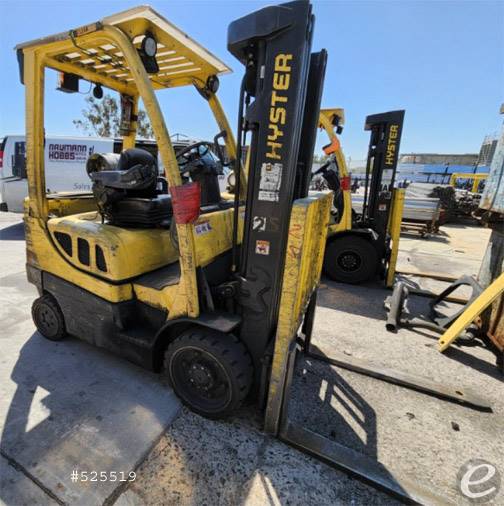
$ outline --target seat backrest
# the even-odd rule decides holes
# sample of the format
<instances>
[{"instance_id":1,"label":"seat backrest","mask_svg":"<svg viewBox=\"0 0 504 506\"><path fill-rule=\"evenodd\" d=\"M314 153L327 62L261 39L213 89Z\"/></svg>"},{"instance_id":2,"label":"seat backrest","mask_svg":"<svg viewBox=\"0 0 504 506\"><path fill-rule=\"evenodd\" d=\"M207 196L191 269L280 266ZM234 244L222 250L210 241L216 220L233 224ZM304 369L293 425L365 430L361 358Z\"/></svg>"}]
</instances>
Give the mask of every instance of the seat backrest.
<instances>
[{"instance_id":1,"label":"seat backrest","mask_svg":"<svg viewBox=\"0 0 504 506\"><path fill-rule=\"evenodd\" d=\"M154 156L147 151L141 149L133 148L123 151L121 155L107 154L94 154L88 160L86 168L89 176L93 183L92 190L100 212L109 219L113 219L114 209L118 202L131 198L155 199L157 195L156 189L158 174L157 162Z\"/></svg>"},{"instance_id":2,"label":"seat backrest","mask_svg":"<svg viewBox=\"0 0 504 506\"><path fill-rule=\"evenodd\" d=\"M101 154L93 154L88 160L86 168L89 176L93 182L110 188L129 191L144 190L155 192L158 173L157 164L155 157L147 151L137 148L133 148L124 151L119 155L111 153Z\"/></svg>"}]
</instances>

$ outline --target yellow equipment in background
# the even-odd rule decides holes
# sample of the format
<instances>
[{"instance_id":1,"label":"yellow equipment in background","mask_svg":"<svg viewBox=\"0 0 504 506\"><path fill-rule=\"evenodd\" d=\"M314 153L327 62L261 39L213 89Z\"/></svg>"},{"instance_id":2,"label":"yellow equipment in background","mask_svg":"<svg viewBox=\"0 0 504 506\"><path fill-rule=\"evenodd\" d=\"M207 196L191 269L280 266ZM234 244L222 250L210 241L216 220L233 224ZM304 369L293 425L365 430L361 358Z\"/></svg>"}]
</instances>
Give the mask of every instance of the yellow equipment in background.
<instances>
[{"instance_id":1,"label":"yellow equipment in background","mask_svg":"<svg viewBox=\"0 0 504 506\"><path fill-rule=\"evenodd\" d=\"M344 109L339 108L333 109L321 109L319 119L319 127L325 131L329 140L329 144L323 148L326 155L333 155L338 169L338 174L340 181L340 185L341 199L343 204L341 213L332 216L328 231L330 236L336 233L351 230L352 226L352 206L350 182L350 174L347 167L346 162L339 138L336 131L341 132L345 122L344 113Z\"/></svg>"},{"instance_id":2,"label":"yellow equipment in background","mask_svg":"<svg viewBox=\"0 0 504 506\"><path fill-rule=\"evenodd\" d=\"M324 271L332 280L356 284L365 282L378 275L386 281L387 286L392 287L398 253L405 192L401 189L394 188L394 183L398 152L403 122L404 111L394 111L366 117L366 129L372 131L368 157L364 193L364 201L362 213L358 215L352 208L351 175L347 167L340 141L337 134L342 132L344 121L344 110L340 108L320 110L319 127L325 130L330 142L322 149L329 158L315 174L322 174L328 186L334 193L334 200L328 232L327 246L324 261Z\"/></svg>"},{"instance_id":3,"label":"yellow equipment in background","mask_svg":"<svg viewBox=\"0 0 504 506\"><path fill-rule=\"evenodd\" d=\"M454 173L451 174L449 183L452 187L456 188L458 180L465 180L472 181L471 193L478 193L479 188L481 181L485 181L488 177L488 174L482 173L477 174L463 173Z\"/></svg>"},{"instance_id":4,"label":"yellow equipment in background","mask_svg":"<svg viewBox=\"0 0 504 506\"><path fill-rule=\"evenodd\" d=\"M465 308L463 313L456 319L439 339L438 346L439 351L444 352L471 323L480 315L500 296L504 293L504 272L495 280L476 298Z\"/></svg>"}]
</instances>

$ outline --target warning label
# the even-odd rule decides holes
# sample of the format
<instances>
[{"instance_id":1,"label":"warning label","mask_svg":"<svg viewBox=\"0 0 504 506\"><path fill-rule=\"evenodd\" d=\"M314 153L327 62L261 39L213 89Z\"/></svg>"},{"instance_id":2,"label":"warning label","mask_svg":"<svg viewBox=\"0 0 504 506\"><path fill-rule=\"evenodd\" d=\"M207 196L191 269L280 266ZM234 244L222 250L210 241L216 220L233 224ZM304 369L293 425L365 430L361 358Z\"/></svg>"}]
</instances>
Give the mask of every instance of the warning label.
<instances>
[{"instance_id":1,"label":"warning label","mask_svg":"<svg viewBox=\"0 0 504 506\"><path fill-rule=\"evenodd\" d=\"M279 194L281 183L283 167L283 164L279 163L274 163L264 162L261 167L261 172L259 188L258 200L264 201L277 202L279 201Z\"/></svg>"},{"instance_id":2,"label":"warning label","mask_svg":"<svg viewBox=\"0 0 504 506\"><path fill-rule=\"evenodd\" d=\"M269 255L270 249L270 242L265 240L257 240L256 242L256 246L255 250L256 254L265 255Z\"/></svg>"},{"instance_id":3,"label":"warning label","mask_svg":"<svg viewBox=\"0 0 504 506\"><path fill-rule=\"evenodd\" d=\"M264 231L266 230L266 226L267 218L262 216L254 216L253 218L252 229L255 231Z\"/></svg>"},{"instance_id":4,"label":"warning label","mask_svg":"<svg viewBox=\"0 0 504 506\"><path fill-rule=\"evenodd\" d=\"M208 233L212 230L211 225L209 221L205 221L200 223L195 224L194 228L195 230L196 235L202 235Z\"/></svg>"}]
</instances>

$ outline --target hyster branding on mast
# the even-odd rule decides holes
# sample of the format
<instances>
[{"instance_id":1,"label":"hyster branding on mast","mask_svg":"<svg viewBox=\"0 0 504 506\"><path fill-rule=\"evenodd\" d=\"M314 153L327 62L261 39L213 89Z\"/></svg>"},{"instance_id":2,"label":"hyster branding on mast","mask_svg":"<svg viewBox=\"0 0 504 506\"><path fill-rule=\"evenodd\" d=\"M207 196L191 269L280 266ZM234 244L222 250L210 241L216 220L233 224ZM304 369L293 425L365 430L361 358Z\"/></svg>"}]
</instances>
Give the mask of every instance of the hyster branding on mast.
<instances>
[{"instance_id":1,"label":"hyster branding on mast","mask_svg":"<svg viewBox=\"0 0 504 506\"><path fill-rule=\"evenodd\" d=\"M244 105L243 118L238 122L251 132L247 203L245 211L244 232L238 276L237 297L243 319L241 333L248 342L257 373L266 347L273 337L279 312L279 299L281 290L291 208L296 195L295 188L301 139L301 133L307 89L307 79L310 67L311 43L314 20L309 2L299 1L277 6L267 7L231 23L228 30L228 48L245 66L242 101ZM324 79L325 65L317 79ZM318 109L310 112L318 117ZM241 143L241 131L237 139Z\"/></svg>"},{"instance_id":2,"label":"hyster branding on mast","mask_svg":"<svg viewBox=\"0 0 504 506\"><path fill-rule=\"evenodd\" d=\"M283 127L286 122L286 116L287 112L284 105L289 100L285 92L289 91L291 67L289 62L293 59L291 54L279 54L275 59L275 63L272 86L273 90L271 94L271 104L269 116L269 130L267 146L270 150L266 153L266 157L271 159L280 160L281 156L276 152L281 150L283 146L282 139L284 134Z\"/></svg>"}]
</instances>

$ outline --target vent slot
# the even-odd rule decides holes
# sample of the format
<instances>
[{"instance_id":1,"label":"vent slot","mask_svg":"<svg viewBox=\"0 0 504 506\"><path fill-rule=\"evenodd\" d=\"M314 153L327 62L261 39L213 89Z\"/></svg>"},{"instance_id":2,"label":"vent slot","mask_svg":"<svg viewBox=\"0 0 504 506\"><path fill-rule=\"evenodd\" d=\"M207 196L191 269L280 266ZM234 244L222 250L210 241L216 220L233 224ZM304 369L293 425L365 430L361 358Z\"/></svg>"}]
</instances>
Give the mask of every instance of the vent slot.
<instances>
[{"instance_id":1,"label":"vent slot","mask_svg":"<svg viewBox=\"0 0 504 506\"><path fill-rule=\"evenodd\" d=\"M80 263L84 265L89 266L90 264L90 255L89 244L87 240L80 238L79 237L77 241L78 251L78 258Z\"/></svg>"},{"instance_id":2,"label":"vent slot","mask_svg":"<svg viewBox=\"0 0 504 506\"><path fill-rule=\"evenodd\" d=\"M99 270L103 272L107 272L107 268L104 254L102 249L100 246L96 245L95 247L95 251L96 265Z\"/></svg>"},{"instance_id":3,"label":"vent slot","mask_svg":"<svg viewBox=\"0 0 504 506\"><path fill-rule=\"evenodd\" d=\"M54 235L57 241L67 255L72 256L73 252L72 245L72 241L70 235L66 233L60 232L55 232Z\"/></svg>"}]
</instances>

